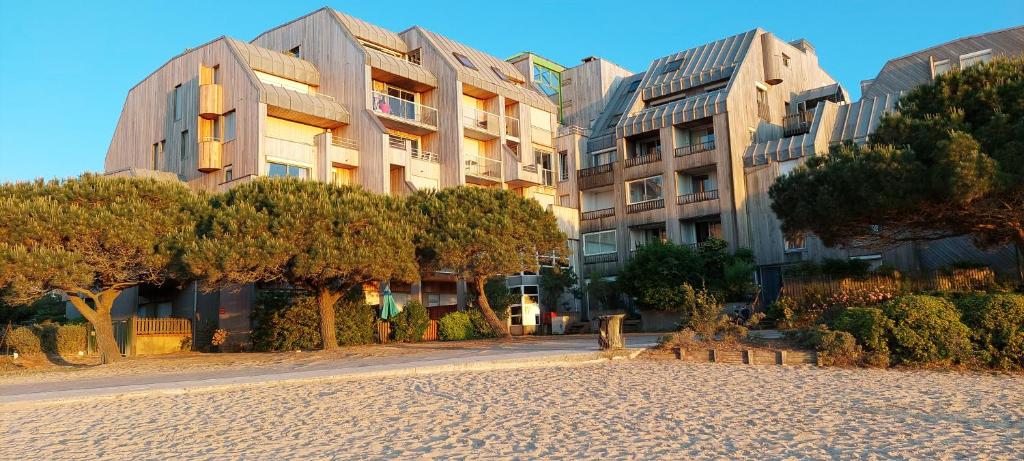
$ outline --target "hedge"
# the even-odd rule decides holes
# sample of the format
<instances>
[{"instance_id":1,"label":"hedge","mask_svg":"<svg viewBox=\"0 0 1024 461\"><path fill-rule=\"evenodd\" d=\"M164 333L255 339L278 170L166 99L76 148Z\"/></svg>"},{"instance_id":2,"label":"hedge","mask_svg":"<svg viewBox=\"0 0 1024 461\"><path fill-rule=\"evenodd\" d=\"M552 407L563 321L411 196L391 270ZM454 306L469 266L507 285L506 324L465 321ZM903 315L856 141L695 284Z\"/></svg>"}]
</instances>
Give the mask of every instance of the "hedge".
<instances>
[{"instance_id":1,"label":"hedge","mask_svg":"<svg viewBox=\"0 0 1024 461\"><path fill-rule=\"evenodd\" d=\"M429 314L426 308L419 302L415 300L410 300L405 305L400 313L391 320L393 334L396 341L405 342L418 342L422 340L430 321Z\"/></svg>"},{"instance_id":2,"label":"hedge","mask_svg":"<svg viewBox=\"0 0 1024 461\"><path fill-rule=\"evenodd\" d=\"M882 305L882 310L893 323L889 338L889 346L896 363L920 365L960 363L971 354L970 330L961 321L958 311L952 303L945 299L932 296L912 295L896 298Z\"/></svg>"},{"instance_id":3,"label":"hedge","mask_svg":"<svg viewBox=\"0 0 1024 461\"><path fill-rule=\"evenodd\" d=\"M314 298L300 292L288 290L264 290L258 294L252 315L255 324L251 336L254 351L281 351L318 349L322 347L322 340L319 331L319 310ZM355 290L335 304L337 337L339 345L351 345L371 343L374 339L376 315L373 308L362 301L362 292Z\"/></svg>"},{"instance_id":4,"label":"hedge","mask_svg":"<svg viewBox=\"0 0 1024 461\"><path fill-rule=\"evenodd\" d=\"M956 304L964 322L971 330L971 339L980 359L991 367L1006 369L1017 369L1024 368L1024 295L1014 294L993 294L989 295L972 295L957 299Z\"/></svg>"},{"instance_id":5,"label":"hedge","mask_svg":"<svg viewBox=\"0 0 1024 461\"><path fill-rule=\"evenodd\" d=\"M441 318L439 325L439 334L442 339L450 341L472 339L475 335L475 330L469 315L465 312L461 311L456 311L448 314Z\"/></svg>"}]
</instances>

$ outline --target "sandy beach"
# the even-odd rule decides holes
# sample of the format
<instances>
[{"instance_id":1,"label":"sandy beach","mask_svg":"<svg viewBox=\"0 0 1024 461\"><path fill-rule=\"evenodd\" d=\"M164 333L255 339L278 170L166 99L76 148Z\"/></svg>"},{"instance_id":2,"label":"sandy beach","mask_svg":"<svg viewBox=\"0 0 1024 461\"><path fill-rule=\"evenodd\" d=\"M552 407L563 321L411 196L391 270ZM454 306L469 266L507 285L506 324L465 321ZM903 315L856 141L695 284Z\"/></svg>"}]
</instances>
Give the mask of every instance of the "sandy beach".
<instances>
[{"instance_id":1,"label":"sandy beach","mask_svg":"<svg viewBox=\"0 0 1024 461\"><path fill-rule=\"evenodd\" d=\"M348 381L259 385L230 390L100 400L89 402L0 407L0 459L292 459L305 458L370 459L394 458L445 459L543 458L552 459L666 459L695 458L768 459L1021 459L1024 455L1024 376L922 371L688 364L673 361L625 360L597 364Z\"/></svg>"}]
</instances>

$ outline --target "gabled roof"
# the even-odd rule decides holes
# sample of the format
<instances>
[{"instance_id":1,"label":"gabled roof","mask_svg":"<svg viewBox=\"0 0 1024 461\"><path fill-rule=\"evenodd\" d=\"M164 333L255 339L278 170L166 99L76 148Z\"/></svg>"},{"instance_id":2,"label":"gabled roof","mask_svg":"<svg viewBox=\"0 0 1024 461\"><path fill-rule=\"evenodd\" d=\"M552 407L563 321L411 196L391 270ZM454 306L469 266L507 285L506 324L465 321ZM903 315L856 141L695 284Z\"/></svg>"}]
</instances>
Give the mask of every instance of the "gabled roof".
<instances>
[{"instance_id":1,"label":"gabled roof","mask_svg":"<svg viewBox=\"0 0 1024 461\"><path fill-rule=\"evenodd\" d=\"M290 55L258 46L228 37L224 37L225 41L252 70L258 71L314 86L319 86L320 80L319 72L312 63Z\"/></svg>"},{"instance_id":2,"label":"gabled roof","mask_svg":"<svg viewBox=\"0 0 1024 461\"><path fill-rule=\"evenodd\" d=\"M407 53L409 50L408 46L399 34L384 28L331 9L330 10L346 29L354 36L358 39L376 44L383 47L403 53Z\"/></svg>"},{"instance_id":3,"label":"gabled roof","mask_svg":"<svg viewBox=\"0 0 1024 461\"><path fill-rule=\"evenodd\" d=\"M652 99L678 92L690 87L702 85L717 80L729 77L736 66L741 62L752 42L757 36L758 30L754 29L746 32L728 37L664 57L654 61L648 71L651 76L644 86L642 95L644 100ZM679 65L676 70L671 69Z\"/></svg>"},{"instance_id":4,"label":"gabled roof","mask_svg":"<svg viewBox=\"0 0 1024 461\"><path fill-rule=\"evenodd\" d=\"M588 145L588 151L592 152L610 148L615 146L615 128L618 122L623 116L645 73L638 73L622 79L611 92L604 110L595 120L591 128L592 132Z\"/></svg>"},{"instance_id":5,"label":"gabled roof","mask_svg":"<svg viewBox=\"0 0 1024 461\"><path fill-rule=\"evenodd\" d=\"M987 49L991 49L995 55L1019 55L1024 52L1024 25L1006 29L960 38L897 58L889 60L871 82L864 84L862 98L880 97L889 93L898 93L907 91L932 79L930 61L933 57L937 60L949 59L953 64L958 64L960 55Z\"/></svg>"}]
</instances>

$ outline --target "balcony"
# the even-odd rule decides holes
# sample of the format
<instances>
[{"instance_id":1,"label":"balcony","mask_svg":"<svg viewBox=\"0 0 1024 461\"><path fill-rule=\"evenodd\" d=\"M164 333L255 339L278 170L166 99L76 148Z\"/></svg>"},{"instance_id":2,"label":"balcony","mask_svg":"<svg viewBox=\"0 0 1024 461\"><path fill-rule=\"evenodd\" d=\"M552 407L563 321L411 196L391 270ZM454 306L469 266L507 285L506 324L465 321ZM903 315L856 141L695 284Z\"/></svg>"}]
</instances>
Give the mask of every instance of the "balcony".
<instances>
[{"instance_id":1,"label":"balcony","mask_svg":"<svg viewBox=\"0 0 1024 461\"><path fill-rule=\"evenodd\" d=\"M555 173L552 169L538 168L538 172L541 178L542 184L546 186L553 187L555 186Z\"/></svg>"},{"instance_id":2,"label":"balcony","mask_svg":"<svg viewBox=\"0 0 1024 461\"><path fill-rule=\"evenodd\" d=\"M212 137L205 137L200 139L198 147L197 166L198 171L205 173L216 171L222 168L222 156L223 144L220 138Z\"/></svg>"},{"instance_id":3,"label":"balcony","mask_svg":"<svg viewBox=\"0 0 1024 461\"><path fill-rule=\"evenodd\" d=\"M499 135L499 129L500 117L496 114L475 108L469 107L463 107L463 125L465 129L464 133L468 137L479 140L486 141L496 139Z\"/></svg>"},{"instance_id":4,"label":"balcony","mask_svg":"<svg viewBox=\"0 0 1024 461\"><path fill-rule=\"evenodd\" d=\"M520 123L518 118L506 116L504 119L505 121L505 127L506 137L518 139L520 136Z\"/></svg>"},{"instance_id":5,"label":"balcony","mask_svg":"<svg viewBox=\"0 0 1024 461\"><path fill-rule=\"evenodd\" d=\"M615 262L618 260L618 253L605 253L607 254L588 255L584 255L584 264L604 263Z\"/></svg>"},{"instance_id":6,"label":"balcony","mask_svg":"<svg viewBox=\"0 0 1024 461\"><path fill-rule=\"evenodd\" d=\"M660 148L651 153L650 153L625 159L624 165L626 168L641 165L658 162L662 160Z\"/></svg>"},{"instance_id":7,"label":"balcony","mask_svg":"<svg viewBox=\"0 0 1024 461\"><path fill-rule=\"evenodd\" d=\"M712 140L680 147L675 149L675 157L681 157L714 150L715 148L715 141L713 138Z\"/></svg>"},{"instance_id":8,"label":"balcony","mask_svg":"<svg viewBox=\"0 0 1024 461\"><path fill-rule=\"evenodd\" d=\"M551 130L544 128L536 126L531 126L531 138L532 142L538 144L551 147L553 144L553 134Z\"/></svg>"},{"instance_id":9,"label":"balcony","mask_svg":"<svg viewBox=\"0 0 1024 461\"><path fill-rule=\"evenodd\" d=\"M660 199L657 199L640 202L627 205L626 210L627 213L636 213L658 209L664 208L664 198Z\"/></svg>"},{"instance_id":10,"label":"balcony","mask_svg":"<svg viewBox=\"0 0 1024 461\"><path fill-rule=\"evenodd\" d=\"M578 188L582 190L611 185L614 181L613 162L579 170L577 174L578 178Z\"/></svg>"},{"instance_id":11,"label":"balcony","mask_svg":"<svg viewBox=\"0 0 1024 461\"><path fill-rule=\"evenodd\" d=\"M372 90L372 109L380 118L383 124L390 128L420 135L431 133L437 130L438 116L435 108L378 92Z\"/></svg>"},{"instance_id":12,"label":"balcony","mask_svg":"<svg viewBox=\"0 0 1024 461\"><path fill-rule=\"evenodd\" d=\"M223 102L222 91L222 86L219 84L214 84L203 84L199 85L199 116L205 119L216 119L223 113L222 100Z\"/></svg>"},{"instance_id":13,"label":"balcony","mask_svg":"<svg viewBox=\"0 0 1024 461\"><path fill-rule=\"evenodd\" d=\"M465 167L466 181L472 183L480 185L488 185L501 182L502 178L501 174L502 165L502 161L477 155L468 155L464 163Z\"/></svg>"},{"instance_id":14,"label":"balcony","mask_svg":"<svg viewBox=\"0 0 1024 461\"><path fill-rule=\"evenodd\" d=\"M412 141L396 137L391 137L388 142L388 146L391 153L391 164L401 166L409 166L411 160L417 160L435 164L439 163L438 156L434 153L422 150L417 147L413 147Z\"/></svg>"},{"instance_id":15,"label":"balcony","mask_svg":"<svg viewBox=\"0 0 1024 461\"><path fill-rule=\"evenodd\" d=\"M615 214L615 208L606 208L603 209L588 211L581 213L581 220L593 220L608 217L613 217Z\"/></svg>"},{"instance_id":16,"label":"balcony","mask_svg":"<svg viewBox=\"0 0 1024 461\"><path fill-rule=\"evenodd\" d=\"M677 204L681 205L719 199L719 194L717 189L687 194L677 196Z\"/></svg>"},{"instance_id":17,"label":"balcony","mask_svg":"<svg viewBox=\"0 0 1024 461\"><path fill-rule=\"evenodd\" d=\"M315 136L315 141L318 151L326 152L326 158L325 171L329 171L329 168L335 164L355 168L359 166L359 157L357 144L354 140L337 136L333 136L329 132Z\"/></svg>"},{"instance_id":18,"label":"balcony","mask_svg":"<svg viewBox=\"0 0 1024 461\"><path fill-rule=\"evenodd\" d=\"M790 137L808 133L812 124L814 115L812 111L801 111L794 114L790 114L783 117L783 131L784 137Z\"/></svg>"}]
</instances>

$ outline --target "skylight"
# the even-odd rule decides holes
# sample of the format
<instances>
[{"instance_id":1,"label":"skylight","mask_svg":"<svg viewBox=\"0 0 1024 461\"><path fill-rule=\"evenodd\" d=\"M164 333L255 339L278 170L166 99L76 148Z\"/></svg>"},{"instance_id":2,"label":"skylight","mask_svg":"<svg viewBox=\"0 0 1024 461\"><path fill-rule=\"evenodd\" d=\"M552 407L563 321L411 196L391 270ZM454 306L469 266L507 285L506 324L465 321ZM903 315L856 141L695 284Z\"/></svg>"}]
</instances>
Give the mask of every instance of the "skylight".
<instances>
[{"instance_id":1,"label":"skylight","mask_svg":"<svg viewBox=\"0 0 1024 461\"><path fill-rule=\"evenodd\" d=\"M453 52L453 56L464 66L475 70L478 70L474 63L466 56L462 54L457 52Z\"/></svg>"}]
</instances>

